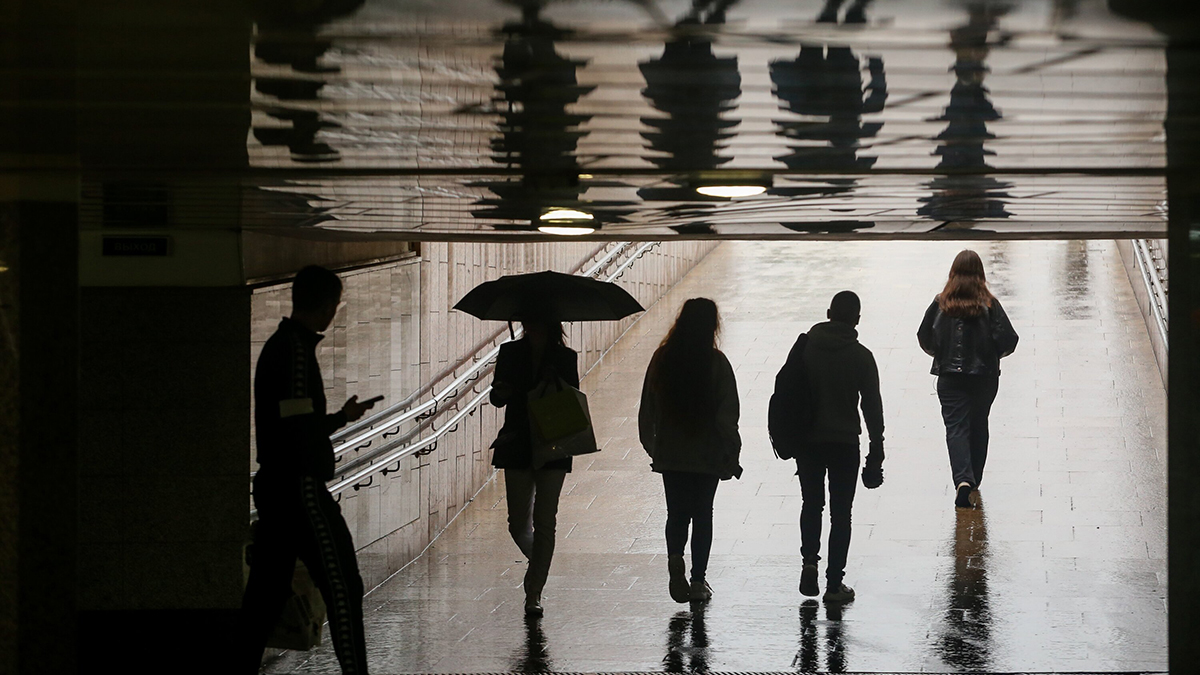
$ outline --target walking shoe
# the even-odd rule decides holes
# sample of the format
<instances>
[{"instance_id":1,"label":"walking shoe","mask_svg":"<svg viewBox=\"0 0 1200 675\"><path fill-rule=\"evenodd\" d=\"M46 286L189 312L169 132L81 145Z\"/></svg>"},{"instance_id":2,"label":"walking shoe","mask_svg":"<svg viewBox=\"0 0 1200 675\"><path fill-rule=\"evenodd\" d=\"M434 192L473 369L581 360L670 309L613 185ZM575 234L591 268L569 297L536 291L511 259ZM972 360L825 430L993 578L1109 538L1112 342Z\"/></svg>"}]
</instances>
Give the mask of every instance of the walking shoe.
<instances>
[{"instance_id":1,"label":"walking shoe","mask_svg":"<svg viewBox=\"0 0 1200 675\"><path fill-rule=\"evenodd\" d=\"M672 599L679 603L685 603L689 602L691 594L691 589L686 577L686 572L684 559L682 555L668 555L668 561L669 583L669 592Z\"/></svg>"},{"instance_id":2,"label":"walking shoe","mask_svg":"<svg viewBox=\"0 0 1200 675\"><path fill-rule=\"evenodd\" d=\"M540 598L535 596L527 595L525 601L524 609L526 617L542 617L544 613L543 607L540 604Z\"/></svg>"},{"instance_id":3,"label":"walking shoe","mask_svg":"<svg viewBox=\"0 0 1200 675\"><path fill-rule=\"evenodd\" d=\"M820 594L818 583L818 569L816 564L804 564L800 580L799 590L803 596L814 597Z\"/></svg>"},{"instance_id":4,"label":"walking shoe","mask_svg":"<svg viewBox=\"0 0 1200 675\"><path fill-rule=\"evenodd\" d=\"M969 498L972 488L968 482L962 482L957 487L955 503L956 508L971 508L972 504Z\"/></svg>"},{"instance_id":5,"label":"walking shoe","mask_svg":"<svg viewBox=\"0 0 1200 675\"><path fill-rule=\"evenodd\" d=\"M691 583L690 588L690 602L706 602L712 598L712 590L710 585L704 580L696 580Z\"/></svg>"},{"instance_id":6,"label":"walking shoe","mask_svg":"<svg viewBox=\"0 0 1200 675\"><path fill-rule=\"evenodd\" d=\"M843 583L833 587L828 587L822 599L827 603L843 603L852 601L855 597L855 593L853 589Z\"/></svg>"}]
</instances>

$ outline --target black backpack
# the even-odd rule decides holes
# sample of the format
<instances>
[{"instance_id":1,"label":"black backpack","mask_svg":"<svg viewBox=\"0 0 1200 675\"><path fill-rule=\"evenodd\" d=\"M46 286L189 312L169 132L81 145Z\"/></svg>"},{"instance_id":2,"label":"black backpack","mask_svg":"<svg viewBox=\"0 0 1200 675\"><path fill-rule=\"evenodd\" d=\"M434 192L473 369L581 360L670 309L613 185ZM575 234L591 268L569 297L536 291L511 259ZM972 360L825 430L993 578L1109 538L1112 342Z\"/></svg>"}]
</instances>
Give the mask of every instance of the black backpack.
<instances>
[{"instance_id":1,"label":"black backpack","mask_svg":"<svg viewBox=\"0 0 1200 675\"><path fill-rule=\"evenodd\" d=\"M768 414L768 432L775 454L781 459L793 459L804 451L804 437L812 424L814 407L807 383L803 360L803 354L809 337L802 333L797 339L791 350L785 363L776 376L774 391L769 401Z\"/></svg>"}]
</instances>

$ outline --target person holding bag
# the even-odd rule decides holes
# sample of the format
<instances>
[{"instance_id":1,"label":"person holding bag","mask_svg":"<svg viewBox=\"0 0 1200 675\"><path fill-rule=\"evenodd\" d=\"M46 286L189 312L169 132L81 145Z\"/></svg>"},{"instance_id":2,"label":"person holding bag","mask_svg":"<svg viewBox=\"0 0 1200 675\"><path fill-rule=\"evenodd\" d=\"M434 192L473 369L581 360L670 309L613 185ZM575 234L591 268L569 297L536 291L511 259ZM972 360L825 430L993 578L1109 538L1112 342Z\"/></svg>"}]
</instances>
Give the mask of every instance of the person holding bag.
<instances>
[{"instance_id":1,"label":"person holding bag","mask_svg":"<svg viewBox=\"0 0 1200 675\"><path fill-rule=\"evenodd\" d=\"M981 483L989 444L988 416L998 390L1000 359L1013 353L1019 339L1001 304L988 288L983 264L977 253L971 250L963 250L954 259L944 288L927 309L917 334L921 349L934 358L930 374L937 375L937 390L946 431L946 439L956 492L955 507L971 508L970 494Z\"/></svg>"},{"instance_id":2,"label":"person holding bag","mask_svg":"<svg viewBox=\"0 0 1200 675\"><path fill-rule=\"evenodd\" d=\"M705 602L713 593L705 577L713 537L713 504L719 481L740 476L739 403L734 371L727 357L716 347L720 321L716 304L706 297L686 300L675 322L650 361L643 386L639 415L639 439L652 460L652 470L662 475L668 512L665 533L667 546L670 597L678 602ZM692 566L690 584L685 575L684 550L690 523Z\"/></svg>"},{"instance_id":3,"label":"person holding bag","mask_svg":"<svg viewBox=\"0 0 1200 675\"><path fill-rule=\"evenodd\" d=\"M521 319L523 338L503 344L497 357L490 398L493 405L505 408L505 421L494 444L493 465L504 471L509 530L514 541L529 562L524 579L525 614L535 617L542 616L541 594L547 579L554 550L557 509L565 474L571 471L572 459L567 457L536 465L528 398L531 391L549 384L563 383L578 390L577 353L565 345L561 322L550 317L529 313Z\"/></svg>"}]
</instances>

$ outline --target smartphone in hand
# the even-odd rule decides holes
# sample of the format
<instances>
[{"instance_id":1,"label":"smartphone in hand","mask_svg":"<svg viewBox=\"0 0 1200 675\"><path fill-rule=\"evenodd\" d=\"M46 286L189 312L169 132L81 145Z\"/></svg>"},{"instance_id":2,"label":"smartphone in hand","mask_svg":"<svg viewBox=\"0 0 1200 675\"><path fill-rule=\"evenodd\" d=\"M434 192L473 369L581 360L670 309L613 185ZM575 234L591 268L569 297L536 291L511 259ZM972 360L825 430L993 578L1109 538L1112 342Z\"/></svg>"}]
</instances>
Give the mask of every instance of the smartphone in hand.
<instances>
[{"instance_id":1,"label":"smartphone in hand","mask_svg":"<svg viewBox=\"0 0 1200 675\"><path fill-rule=\"evenodd\" d=\"M383 395L379 395L363 401L362 400L362 404L368 407L372 406L385 398Z\"/></svg>"}]
</instances>

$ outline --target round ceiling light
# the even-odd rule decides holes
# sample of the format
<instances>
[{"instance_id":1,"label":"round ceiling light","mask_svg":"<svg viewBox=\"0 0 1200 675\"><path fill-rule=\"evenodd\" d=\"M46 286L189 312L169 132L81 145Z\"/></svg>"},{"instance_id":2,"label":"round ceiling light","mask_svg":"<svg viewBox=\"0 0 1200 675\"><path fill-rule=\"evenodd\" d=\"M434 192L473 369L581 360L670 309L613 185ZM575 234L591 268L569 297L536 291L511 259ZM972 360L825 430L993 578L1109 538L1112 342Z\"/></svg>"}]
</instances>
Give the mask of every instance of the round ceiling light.
<instances>
[{"instance_id":1,"label":"round ceiling light","mask_svg":"<svg viewBox=\"0 0 1200 675\"><path fill-rule=\"evenodd\" d=\"M720 185L718 186L703 186L695 188L697 192L707 196L729 198L755 196L763 193L768 189L764 186L760 185Z\"/></svg>"},{"instance_id":2,"label":"round ceiling light","mask_svg":"<svg viewBox=\"0 0 1200 675\"><path fill-rule=\"evenodd\" d=\"M540 216L540 221L557 222L590 221L595 217L592 214L574 209L560 208L555 208L548 211Z\"/></svg>"},{"instance_id":3,"label":"round ceiling light","mask_svg":"<svg viewBox=\"0 0 1200 675\"><path fill-rule=\"evenodd\" d=\"M578 236L590 234L595 232L595 228L588 226L552 225L543 225L538 227L538 231L547 234L565 236Z\"/></svg>"}]
</instances>

